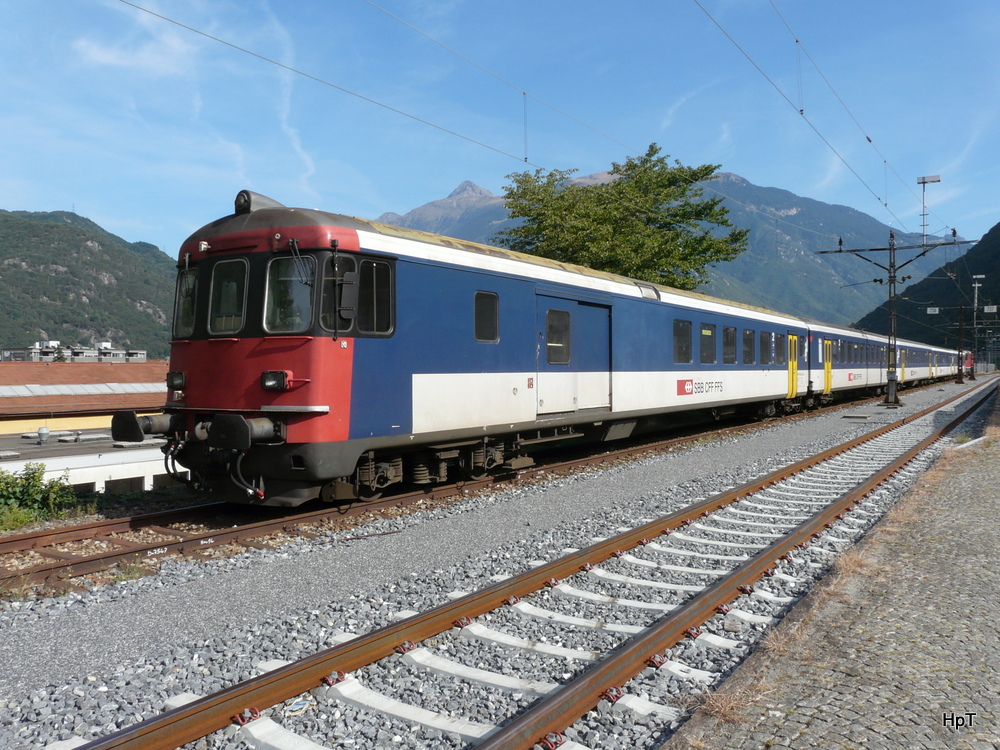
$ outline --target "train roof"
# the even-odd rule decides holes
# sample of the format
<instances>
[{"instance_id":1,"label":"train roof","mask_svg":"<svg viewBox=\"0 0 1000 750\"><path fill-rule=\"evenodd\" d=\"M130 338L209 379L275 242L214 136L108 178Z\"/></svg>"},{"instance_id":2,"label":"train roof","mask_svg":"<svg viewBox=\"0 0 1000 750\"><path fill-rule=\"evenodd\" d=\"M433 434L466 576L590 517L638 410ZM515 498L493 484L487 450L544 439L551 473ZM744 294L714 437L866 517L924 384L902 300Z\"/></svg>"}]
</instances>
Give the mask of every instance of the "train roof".
<instances>
[{"instance_id":1,"label":"train roof","mask_svg":"<svg viewBox=\"0 0 1000 750\"><path fill-rule=\"evenodd\" d=\"M637 280L624 276L498 247L410 228L314 209L287 207L265 196L245 190L236 195L236 212L205 225L195 232L183 242L180 257L186 252L185 247L219 234L267 229L275 227L314 226L335 226L406 241L421 243L544 268L626 286L642 297L643 288L655 290L659 298L670 297L687 299L694 303L717 305L763 314L814 327L884 338L884 334L875 334L744 303L721 299L697 292L678 289L661 284ZM918 342L904 342L905 343L929 346Z\"/></svg>"},{"instance_id":2,"label":"train roof","mask_svg":"<svg viewBox=\"0 0 1000 750\"><path fill-rule=\"evenodd\" d=\"M697 292L678 289L657 283L637 280L624 276L499 247L341 214L312 209L286 207L264 196L242 190L237 199L237 211L203 226L184 241L180 255L183 259L185 247L219 234L266 229L274 227L315 226L336 226L398 239L428 244L537 266L625 285L635 290L640 296L642 288L655 289L660 296L673 295L699 302L725 305L796 321L804 321L800 316L778 312L761 307L714 297ZM245 194L250 195L243 201L254 201L249 210L240 210L241 198Z\"/></svg>"}]
</instances>

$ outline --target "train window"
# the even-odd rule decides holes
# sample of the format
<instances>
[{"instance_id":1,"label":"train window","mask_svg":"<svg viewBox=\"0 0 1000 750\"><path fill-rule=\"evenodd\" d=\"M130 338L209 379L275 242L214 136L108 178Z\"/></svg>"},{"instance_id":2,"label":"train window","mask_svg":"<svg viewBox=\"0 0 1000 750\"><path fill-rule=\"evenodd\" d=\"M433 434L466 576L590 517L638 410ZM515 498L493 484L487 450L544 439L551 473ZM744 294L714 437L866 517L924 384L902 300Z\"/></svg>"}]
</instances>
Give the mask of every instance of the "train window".
<instances>
[{"instance_id":1,"label":"train window","mask_svg":"<svg viewBox=\"0 0 1000 750\"><path fill-rule=\"evenodd\" d=\"M700 362L703 364L713 364L717 362L716 341L716 325L712 324L700 324Z\"/></svg>"},{"instance_id":2,"label":"train window","mask_svg":"<svg viewBox=\"0 0 1000 750\"><path fill-rule=\"evenodd\" d=\"M807 353L808 337L804 335L799 335L799 359L804 362L807 357Z\"/></svg>"},{"instance_id":3,"label":"train window","mask_svg":"<svg viewBox=\"0 0 1000 750\"><path fill-rule=\"evenodd\" d=\"M392 330L392 300L391 267L386 261L362 260L360 264L358 304L356 323L358 332L369 334L389 334Z\"/></svg>"},{"instance_id":4,"label":"train window","mask_svg":"<svg viewBox=\"0 0 1000 750\"><path fill-rule=\"evenodd\" d=\"M213 270L211 286L209 320L209 334L229 334L236 333L242 329L244 320L247 272L248 267L245 260L239 259L217 262Z\"/></svg>"},{"instance_id":5,"label":"train window","mask_svg":"<svg viewBox=\"0 0 1000 750\"><path fill-rule=\"evenodd\" d=\"M324 328L335 332L353 335L384 336L391 335L394 329L393 269L389 262L360 258L345 254L338 254L327 258L324 266L320 321Z\"/></svg>"},{"instance_id":6,"label":"train window","mask_svg":"<svg viewBox=\"0 0 1000 750\"><path fill-rule=\"evenodd\" d=\"M787 351L787 338L785 333L776 333L774 337L774 363L780 365L786 364L788 352Z\"/></svg>"},{"instance_id":7,"label":"train window","mask_svg":"<svg viewBox=\"0 0 1000 750\"><path fill-rule=\"evenodd\" d=\"M673 325L674 349L674 363L692 363L692 325L691 321L681 320L675 319Z\"/></svg>"},{"instance_id":8,"label":"train window","mask_svg":"<svg viewBox=\"0 0 1000 750\"><path fill-rule=\"evenodd\" d=\"M312 311L315 265L315 257L306 255L296 257L290 256L274 258L269 262L265 295L265 307L264 326L267 331L273 333L295 333L307 330L312 325Z\"/></svg>"},{"instance_id":9,"label":"train window","mask_svg":"<svg viewBox=\"0 0 1000 750\"><path fill-rule=\"evenodd\" d=\"M737 329L734 327L723 327L723 364L735 364L737 361Z\"/></svg>"},{"instance_id":10,"label":"train window","mask_svg":"<svg viewBox=\"0 0 1000 750\"><path fill-rule=\"evenodd\" d=\"M198 268L189 268L180 272L177 281L174 316L174 337L179 338L186 338L193 333L196 317L196 304L198 281Z\"/></svg>"},{"instance_id":11,"label":"train window","mask_svg":"<svg viewBox=\"0 0 1000 750\"><path fill-rule=\"evenodd\" d=\"M480 342L497 343L499 339L499 302L497 293L477 291L474 297L474 328L476 341Z\"/></svg>"},{"instance_id":12,"label":"train window","mask_svg":"<svg viewBox=\"0 0 1000 750\"><path fill-rule=\"evenodd\" d=\"M345 292L357 284L357 264L355 256L339 254L335 256L336 269L334 269L334 257L328 257L324 265L320 321L325 329L338 332L347 332L352 328L356 310L356 301L352 301L349 310L344 301ZM354 296L347 293L348 297Z\"/></svg>"},{"instance_id":13,"label":"train window","mask_svg":"<svg viewBox=\"0 0 1000 750\"><path fill-rule=\"evenodd\" d=\"M743 334L743 344L742 363L748 365L756 364L756 331L752 329L744 329Z\"/></svg>"},{"instance_id":14,"label":"train window","mask_svg":"<svg viewBox=\"0 0 1000 750\"><path fill-rule=\"evenodd\" d=\"M772 351L773 335L771 332L761 331L759 336L760 344L760 365L770 365L772 362Z\"/></svg>"},{"instance_id":15,"label":"train window","mask_svg":"<svg viewBox=\"0 0 1000 750\"><path fill-rule=\"evenodd\" d=\"M546 355L548 364L569 364L571 357L571 322L570 313L566 311L549 309L546 314Z\"/></svg>"}]
</instances>

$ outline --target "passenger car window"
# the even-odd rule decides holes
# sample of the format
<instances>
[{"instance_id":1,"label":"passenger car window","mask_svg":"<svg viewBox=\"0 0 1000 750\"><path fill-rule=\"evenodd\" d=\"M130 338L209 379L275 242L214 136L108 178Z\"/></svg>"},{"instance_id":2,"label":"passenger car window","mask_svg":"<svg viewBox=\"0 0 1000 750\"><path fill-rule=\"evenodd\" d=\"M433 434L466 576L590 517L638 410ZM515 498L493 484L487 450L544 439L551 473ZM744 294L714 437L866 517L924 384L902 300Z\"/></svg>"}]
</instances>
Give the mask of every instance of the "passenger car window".
<instances>
[{"instance_id":1,"label":"passenger car window","mask_svg":"<svg viewBox=\"0 0 1000 750\"><path fill-rule=\"evenodd\" d=\"M674 363L692 363L692 325L691 321L676 319L673 324L673 333Z\"/></svg>"},{"instance_id":2,"label":"passenger car window","mask_svg":"<svg viewBox=\"0 0 1000 750\"><path fill-rule=\"evenodd\" d=\"M756 331L752 329L744 329L743 334L743 349L742 364L756 364Z\"/></svg>"},{"instance_id":3,"label":"passenger car window","mask_svg":"<svg viewBox=\"0 0 1000 750\"><path fill-rule=\"evenodd\" d=\"M723 327L723 364L735 364L737 361L737 329L734 327Z\"/></svg>"},{"instance_id":4,"label":"passenger car window","mask_svg":"<svg viewBox=\"0 0 1000 750\"><path fill-rule=\"evenodd\" d=\"M571 357L571 321L569 311L549 309L546 314L546 347L547 363L552 364L569 364Z\"/></svg>"},{"instance_id":5,"label":"passenger car window","mask_svg":"<svg viewBox=\"0 0 1000 750\"><path fill-rule=\"evenodd\" d=\"M786 334L780 333L776 333L774 336L774 364L783 365L787 363L787 339Z\"/></svg>"},{"instance_id":6,"label":"passenger car window","mask_svg":"<svg viewBox=\"0 0 1000 750\"><path fill-rule=\"evenodd\" d=\"M772 362L772 344L773 340L771 332L761 331L759 336L760 344L760 365L770 365Z\"/></svg>"},{"instance_id":7,"label":"passenger car window","mask_svg":"<svg viewBox=\"0 0 1000 750\"><path fill-rule=\"evenodd\" d=\"M713 364L717 362L716 345L716 325L712 324L700 324L700 362L703 364Z\"/></svg>"},{"instance_id":8,"label":"passenger car window","mask_svg":"<svg viewBox=\"0 0 1000 750\"><path fill-rule=\"evenodd\" d=\"M475 338L477 342L497 343L499 339L499 301L497 293L477 291L474 297L474 326Z\"/></svg>"},{"instance_id":9,"label":"passenger car window","mask_svg":"<svg viewBox=\"0 0 1000 750\"><path fill-rule=\"evenodd\" d=\"M213 334L229 334L238 332L242 329L244 321L247 271L248 266L245 260L218 261L212 271L211 298L209 317L209 332Z\"/></svg>"}]
</instances>

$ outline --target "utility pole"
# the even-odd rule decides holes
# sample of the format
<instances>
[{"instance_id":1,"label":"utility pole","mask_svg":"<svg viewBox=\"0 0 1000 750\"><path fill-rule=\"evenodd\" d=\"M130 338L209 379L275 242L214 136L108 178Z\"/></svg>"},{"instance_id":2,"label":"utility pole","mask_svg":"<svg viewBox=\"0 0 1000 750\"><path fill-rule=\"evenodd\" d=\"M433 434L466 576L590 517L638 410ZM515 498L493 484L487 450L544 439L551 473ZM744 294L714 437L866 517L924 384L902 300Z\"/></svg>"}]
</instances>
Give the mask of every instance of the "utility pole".
<instances>
[{"instance_id":1,"label":"utility pole","mask_svg":"<svg viewBox=\"0 0 1000 750\"><path fill-rule=\"evenodd\" d=\"M973 353L973 365L969 380L976 381L975 373L978 356L978 290L983 284L976 280L985 279L985 274L977 274L972 276L973 282L974 297L973 316L973 345L972 349Z\"/></svg>"},{"instance_id":2,"label":"utility pole","mask_svg":"<svg viewBox=\"0 0 1000 750\"><path fill-rule=\"evenodd\" d=\"M916 182L922 186L922 245L926 246L927 228L926 193L926 184L933 183L939 183L941 180L940 175L931 175L929 176L918 177Z\"/></svg>"},{"instance_id":3,"label":"utility pole","mask_svg":"<svg viewBox=\"0 0 1000 750\"><path fill-rule=\"evenodd\" d=\"M877 248L850 250L843 249L843 240L839 240L837 250L827 251L818 251L818 254L841 253L850 253L886 271L888 278L889 327L886 377L887 390L883 405L896 405L900 403L897 394L897 330L896 297L897 272L935 248L947 244L952 245L965 244L957 241L957 231L952 229L952 242L927 245L925 241L920 245L897 247L895 240L894 231L890 230L889 244L888 248ZM896 261L896 250L921 249L919 253L909 260L897 266ZM888 265L884 265L865 256L864 253L873 253L876 252L889 252ZM913 277L904 275L899 281L904 282ZM885 283L884 279L873 279L878 283ZM931 178L919 178L928 181L935 181Z\"/></svg>"},{"instance_id":4,"label":"utility pole","mask_svg":"<svg viewBox=\"0 0 1000 750\"><path fill-rule=\"evenodd\" d=\"M956 384L960 385L964 384L964 369L965 363L964 350L964 305L961 305L959 309L958 349L959 363L958 371L956 380Z\"/></svg>"}]
</instances>

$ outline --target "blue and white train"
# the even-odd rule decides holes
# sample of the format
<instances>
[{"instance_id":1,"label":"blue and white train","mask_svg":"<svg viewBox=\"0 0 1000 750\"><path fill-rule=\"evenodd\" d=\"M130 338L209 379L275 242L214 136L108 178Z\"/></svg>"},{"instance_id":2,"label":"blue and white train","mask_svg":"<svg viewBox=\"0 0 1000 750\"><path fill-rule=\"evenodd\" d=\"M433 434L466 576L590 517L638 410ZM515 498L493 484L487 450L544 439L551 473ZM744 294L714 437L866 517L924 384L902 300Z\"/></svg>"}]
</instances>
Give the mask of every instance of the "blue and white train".
<instances>
[{"instance_id":1,"label":"blue and white train","mask_svg":"<svg viewBox=\"0 0 1000 750\"><path fill-rule=\"evenodd\" d=\"M880 392L886 385L886 338L496 248L314 210L290 208L245 190L237 196L235 212L196 231L180 248L167 407L162 416L115 415L115 437L140 441L145 434L167 435L169 460L189 469L197 485L238 502L296 505L318 496L326 500L372 496L396 482L443 482L450 471L473 477L531 463L530 452L541 444L570 441L609 441L672 424L679 412L702 411L717 415L748 409L763 417L808 408L847 392ZM913 342L900 342L899 385L904 386L955 376L957 353Z\"/></svg>"}]
</instances>

